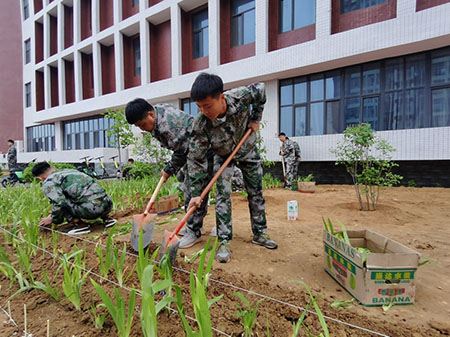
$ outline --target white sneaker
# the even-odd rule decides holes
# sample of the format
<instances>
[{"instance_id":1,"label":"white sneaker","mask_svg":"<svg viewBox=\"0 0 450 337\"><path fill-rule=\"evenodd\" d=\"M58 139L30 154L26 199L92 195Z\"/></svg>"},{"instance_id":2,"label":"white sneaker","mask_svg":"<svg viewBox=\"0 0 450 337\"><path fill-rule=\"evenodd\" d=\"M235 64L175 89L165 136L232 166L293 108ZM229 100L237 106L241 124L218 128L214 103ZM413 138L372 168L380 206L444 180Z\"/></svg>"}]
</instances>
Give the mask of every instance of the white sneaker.
<instances>
[{"instance_id":1,"label":"white sneaker","mask_svg":"<svg viewBox=\"0 0 450 337\"><path fill-rule=\"evenodd\" d=\"M177 235L179 236L183 236L186 235L187 231L188 231L188 227L186 226L182 228ZM204 228L203 227L200 229L201 235L204 235L206 232Z\"/></svg>"},{"instance_id":2,"label":"white sneaker","mask_svg":"<svg viewBox=\"0 0 450 337\"><path fill-rule=\"evenodd\" d=\"M192 247L192 246L201 241L201 236L199 237L196 236L195 233L188 229L186 233L183 237L179 242L179 247L180 249Z\"/></svg>"}]
</instances>

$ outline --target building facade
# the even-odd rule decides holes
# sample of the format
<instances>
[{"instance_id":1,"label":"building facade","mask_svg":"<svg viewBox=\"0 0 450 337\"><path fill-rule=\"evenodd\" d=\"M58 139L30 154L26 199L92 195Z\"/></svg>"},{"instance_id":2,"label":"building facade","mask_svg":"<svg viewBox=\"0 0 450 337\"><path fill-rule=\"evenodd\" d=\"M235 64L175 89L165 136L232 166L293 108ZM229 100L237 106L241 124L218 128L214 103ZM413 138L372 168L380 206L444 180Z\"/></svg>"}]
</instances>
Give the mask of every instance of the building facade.
<instances>
[{"instance_id":1,"label":"building facade","mask_svg":"<svg viewBox=\"0 0 450 337\"><path fill-rule=\"evenodd\" d=\"M189 100L189 89L200 71L212 72L222 77L227 88L262 81L266 86L267 101L263 117L265 126L262 131L268 159L279 161L279 132L284 132L300 143L304 163L327 163L336 159L329 151L342 137L342 131L349 125L367 122L396 148L394 159L398 161L446 163L450 161L450 9L450 0L166 0L22 0L22 27L24 52L29 51L29 62L24 64L23 73L25 145L28 157L44 156L56 161L67 161L68 156L108 154L113 150L105 131L110 125L101 115L106 109L124 107L127 102L137 97L143 97L152 103L169 102L193 114L197 113L195 104Z\"/></svg>"},{"instance_id":2,"label":"building facade","mask_svg":"<svg viewBox=\"0 0 450 337\"><path fill-rule=\"evenodd\" d=\"M19 140L23 140L23 118L22 71L22 60L21 29L20 2L14 1L2 1L0 4L0 45L3 46L0 51L0 62L3 66L0 76L0 127L2 134L0 138L0 153L6 153L8 149L7 139Z\"/></svg>"}]
</instances>

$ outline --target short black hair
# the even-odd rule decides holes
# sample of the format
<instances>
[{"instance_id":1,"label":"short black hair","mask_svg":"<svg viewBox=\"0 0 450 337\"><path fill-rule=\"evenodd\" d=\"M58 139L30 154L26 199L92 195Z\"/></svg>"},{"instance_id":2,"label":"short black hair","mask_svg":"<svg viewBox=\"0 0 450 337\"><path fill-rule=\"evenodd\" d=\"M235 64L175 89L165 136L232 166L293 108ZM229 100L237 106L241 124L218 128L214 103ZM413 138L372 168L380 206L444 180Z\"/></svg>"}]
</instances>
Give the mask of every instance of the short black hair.
<instances>
[{"instance_id":1,"label":"short black hair","mask_svg":"<svg viewBox=\"0 0 450 337\"><path fill-rule=\"evenodd\" d=\"M285 136L287 135L283 132L279 133L279 136Z\"/></svg>"},{"instance_id":2,"label":"short black hair","mask_svg":"<svg viewBox=\"0 0 450 337\"><path fill-rule=\"evenodd\" d=\"M152 111L154 110L153 106L150 104L145 100L141 98L137 98L132 101L128 102L126 106L125 113L127 121L130 124L134 124L139 121L145 118L147 114L147 112Z\"/></svg>"},{"instance_id":3,"label":"short black hair","mask_svg":"<svg viewBox=\"0 0 450 337\"><path fill-rule=\"evenodd\" d=\"M14 143L14 140L10 139L9 138L8 142L13 143Z\"/></svg>"},{"instance_id":4,"label":"short black hair","mask_svg":"<svg viewBox=\"0 0 450 337\"><path fill-rule=\"evenodd\" d=\"M191 99L194 101L200 101L210 96L213 98L218 98L223 91L223 81L219 76L212 74L204 73L200 73L197 77L194 82L191 89Z\"/></svg>"},{"instance_id":5,"label":"short black hair","mask_svg":"<svg viewBox=\"0 0 450 337\"><path fill-rule=\"evenodd\" d=\"M133 158L129 158L128 161L129 162L134 163L134 159Z\"/></svg>"},{"instance_id":6,"label":"short black hair","mask_svg":"<svg viewBox=\"0 0 450 337\"><path fill-rule=\"evenodd\" d=\"M33 166L32 171L33 176L38 177L47 171L51 166L47 163L49 162L43 161L45 162L40 162Z\"/></svg>"}]
</instances>

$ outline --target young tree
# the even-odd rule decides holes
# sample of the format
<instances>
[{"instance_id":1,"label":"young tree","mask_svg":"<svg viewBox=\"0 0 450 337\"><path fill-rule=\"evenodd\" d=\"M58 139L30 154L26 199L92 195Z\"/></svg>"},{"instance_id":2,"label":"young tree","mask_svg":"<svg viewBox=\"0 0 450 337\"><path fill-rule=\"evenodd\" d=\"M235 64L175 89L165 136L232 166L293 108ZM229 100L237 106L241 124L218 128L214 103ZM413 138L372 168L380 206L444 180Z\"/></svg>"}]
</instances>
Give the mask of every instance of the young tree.
<instances>
[{"instance_id":1,"label":"young tree","mask_svg":"<svg viewBox=\"0 0 450 337\"><path fill-rule=\"evenodd\" d=\"M126 120L124 112L124 109L107 109L105 114L103 114L105 117L114 121L110 127L110 128L106 130L107 136L114 139L111 145L116 145L118 150L119 160L119 165L121 162L121 149L136 143L136 138L131 130L131 126Z\"/></svg>"},{"instance_id":2,"label":"young tree","mask_svg":"<svg viewBox=\"0 0 450 337\"><path fill-rule=\"evenodd\" d=\"M391 161L392 155L395 150L387 141L379 138L371 128L370 124L365 123L354 126L349 126L344 132L344 137L343 141L339 142L336 147L329 151L337 156L337 160L336 165L341 164L345 165L348 173L351 175L358 201L360 206L360 210L376 210L377 205L382 187L390 187L398 183L403 177L399 175L392 173L392 168L399 165ZM365 202L362 200L365 195Z\"/></svg>"}]
</instances>

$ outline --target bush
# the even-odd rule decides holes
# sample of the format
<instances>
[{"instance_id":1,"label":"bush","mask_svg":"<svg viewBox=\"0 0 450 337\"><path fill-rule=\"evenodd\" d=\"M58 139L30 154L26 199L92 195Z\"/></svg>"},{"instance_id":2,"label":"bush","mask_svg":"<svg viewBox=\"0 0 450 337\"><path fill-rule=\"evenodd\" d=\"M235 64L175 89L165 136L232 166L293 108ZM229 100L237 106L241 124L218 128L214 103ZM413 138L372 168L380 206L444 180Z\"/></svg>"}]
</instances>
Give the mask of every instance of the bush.
<instances>
[{"instance_id":1,"label":"bush","mask_svg":"<svg viewBox=\"0 0 450 337\"><path fill-rule=\"evenodd\" d=\"M159 171L157 167L153 164L142 162L137 162L137 161L133 163L135 164L130 165L126 165L124 171L126 170L127 171L126 178L132 178L141 179L146 177L155 175L159 176Z\"/></svg>"},{"instance_id":2,"label":"bush","mask_svg":"<svg viewBox=\"0 0 450 337\"><path fill-rule=\"evenodd\" d=\"M38 182L39 180L35 177L32 174L32 168L38 163L34 162L33 162L28 164L24 171L23 178L24 182L26 182L30 183L34 181L34 182ZM75 169L74 165L67 163L57 163L49 162L49 166L53 166L57 169Z\"/></svg>"}]
</instances>

